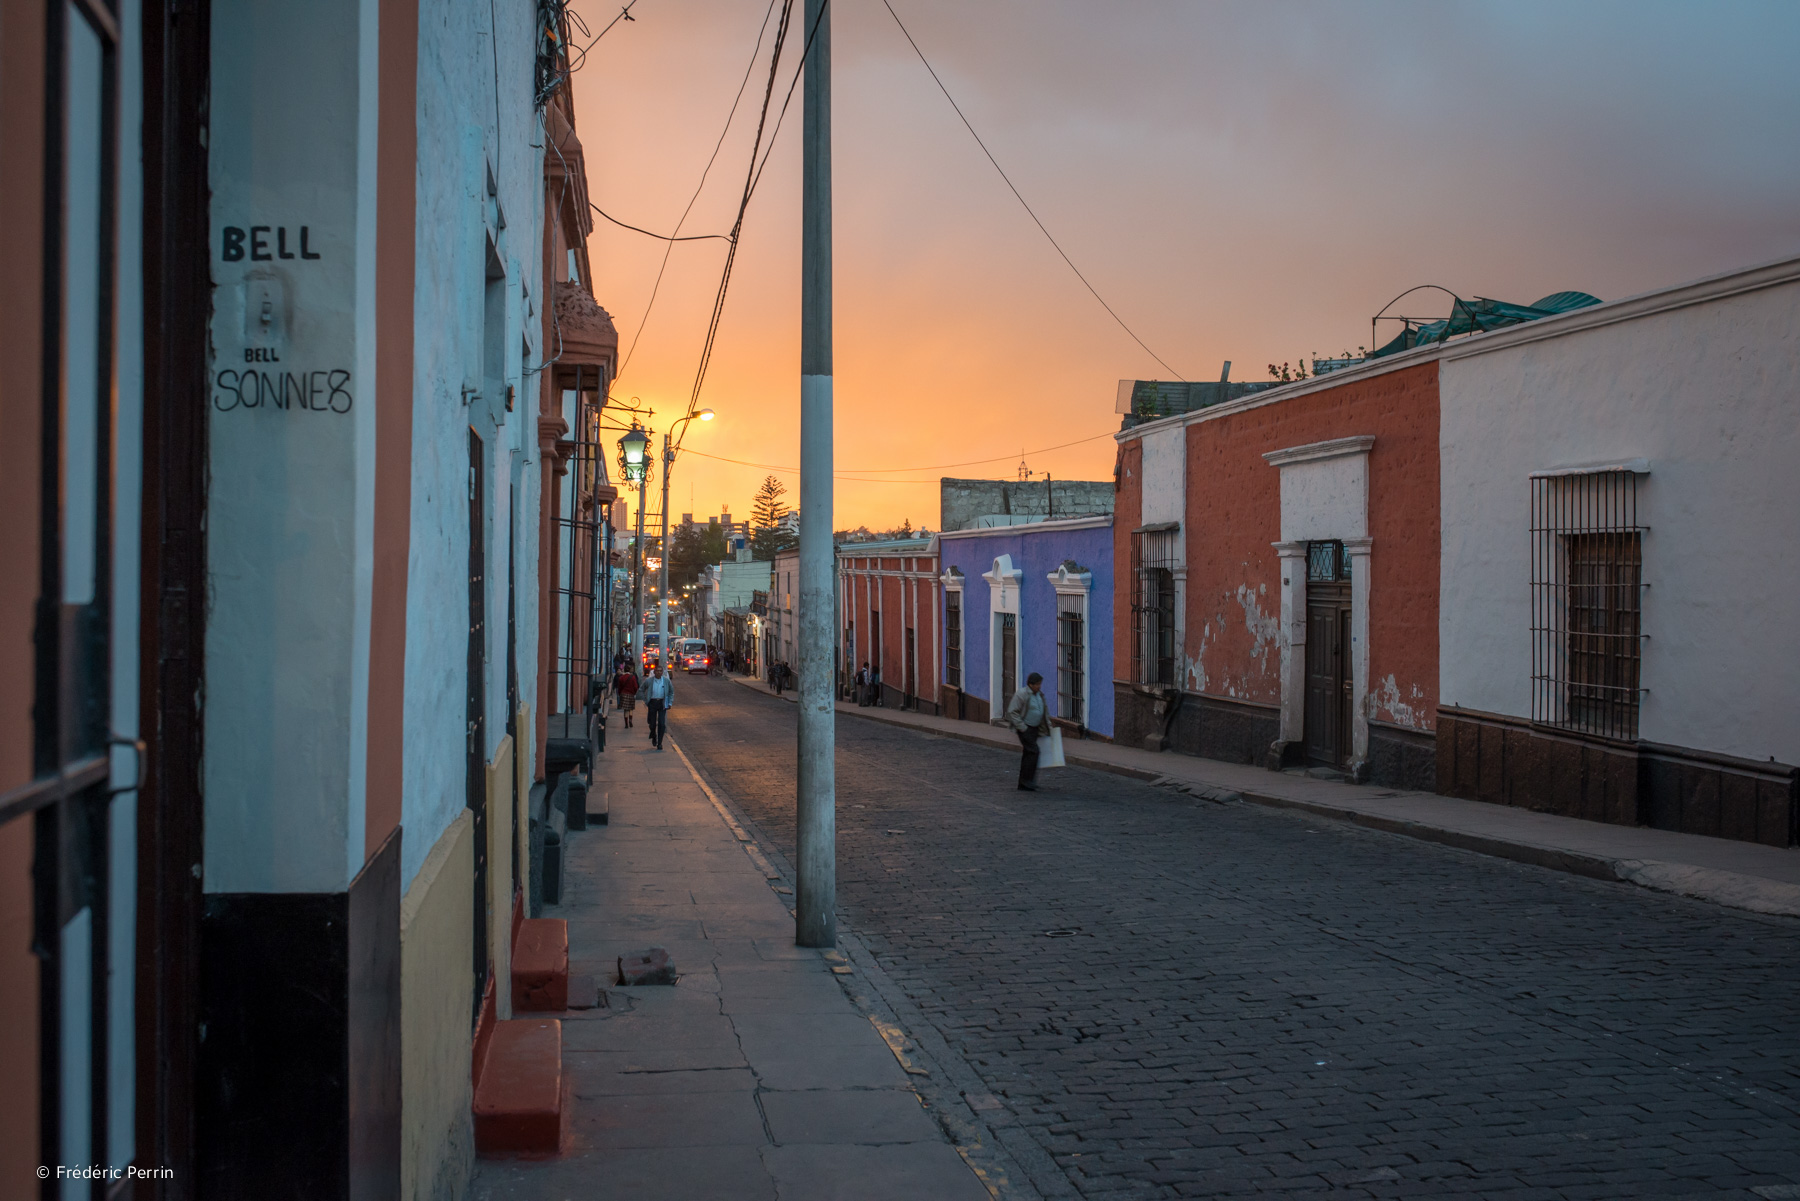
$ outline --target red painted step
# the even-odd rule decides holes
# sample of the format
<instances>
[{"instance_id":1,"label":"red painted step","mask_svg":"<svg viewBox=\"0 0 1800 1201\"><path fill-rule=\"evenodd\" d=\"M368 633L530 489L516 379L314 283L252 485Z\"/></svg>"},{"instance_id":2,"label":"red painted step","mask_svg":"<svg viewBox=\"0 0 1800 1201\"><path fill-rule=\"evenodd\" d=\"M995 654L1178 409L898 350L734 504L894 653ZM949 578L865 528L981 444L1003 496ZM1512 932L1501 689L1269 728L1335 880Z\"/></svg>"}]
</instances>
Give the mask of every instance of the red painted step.
<instances>
[{"instance_id":1,"label":"red painted step","mask_svg":"<svg viewBox=\"0 0 1800 1201\"><path fill-rule=\"evenodd\" d=\"M559 1150L562 1136L563 1102L560 1019L530 1018L496 1022L487 1041L486 1056L475 1086L473 1114L476 1149L479 1155L554 1154Z\"/></svg>"},{"instance_id":2,"label":"red painted step","mask_svg":"<svg viewBox=\"0 0 1800 1201\"><path fill-rule=\"evenodd\" d=\"M512 1005L515 1013L558 1012L567 1010L569 965L567 925L565 919L523 919L518 923L512 954Z\"/></svg>"}]
</instances>

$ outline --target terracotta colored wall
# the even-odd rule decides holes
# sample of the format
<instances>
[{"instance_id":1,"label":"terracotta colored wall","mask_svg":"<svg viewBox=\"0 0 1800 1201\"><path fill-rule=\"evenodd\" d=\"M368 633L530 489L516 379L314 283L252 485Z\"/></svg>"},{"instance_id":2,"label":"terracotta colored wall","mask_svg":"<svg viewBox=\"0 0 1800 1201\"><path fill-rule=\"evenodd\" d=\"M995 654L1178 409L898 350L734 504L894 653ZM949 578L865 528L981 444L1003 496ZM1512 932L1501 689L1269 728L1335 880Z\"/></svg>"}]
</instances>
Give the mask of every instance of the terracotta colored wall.
<instances>
[{"instance_id":1,"label":"terracotta colored wall","mask_svg":"<svg viewBox=\"0 0 1800 1201\"><path fill-rule=\"evenodd\" d=\"M7 297L5 321L0 321L0 360L8 364L0 392L0 531L0 561L9 567L0 577L0 792L26 783L32 775L33 612L38 592L42 329L41 325L43 177L44 4L7 4L0 18L0 174L8 183L0 193L0 291ZM32 919L32 821L27 816L0 827L0 1079L6 1085L8 1119L0 1124L0 1196L34 1195L38 1160L38 962L29 949Z\"/></svg>"},{"instance_id":2,"label":"terracotta colored wall","mask_svg":"<svg viewBox=\"0 0 1800 1201\"><path fill-rule=\"evenodd\" d=\"M416 87L418 44L417 0L382 0L381 9L379 120L380 162L377 185L377 454L387 469L376 472L365 804L365 854L372 857L401 819L404 746L404 699L407 581L411 511L413 344L416 184Z\"/></svg>"},{"instance_id":3,"label":"terracotta colored wall","mask_svg":"<svg viewBox=\"0 0 1800 1201\"><path fill-rule=\"evenodd\" d=\"M855 622L856 661L847 667L850 675L860 668L864 658L873 661L872 633L866 610L871 606L880 617L880 666L883 682L897 689L905 686L905 630L910 624L916 633L918 695L930 700L935 697L936 682L941 673L937 660L936 616L939 590L935 581L873 576L874 571L936 573L936 558L922 555L901 557L847 556L842 560L845 584L839 621L839 638L845 622Z\"/></svg>"},{"instance_id":4,"label":"terracotta colored wall","mask_svg":"<svg viewBox=\"0 0 1800 1201\"><path fill-rule=\"evenodd\" d=\"M1131 679L1131 532L1141 525L1141 473L1142 445L1134 440L1120 445L1118 456L1119 487L1115 503L1113 550L1114 561L1113 634L1113 679L1122 681Z\"/></svg>"},{"instance_id":5,"label":"terracotta colored wall","mask_svg":"<svg viewBox=\"0 0 1800 1201\"><path fill-rule=\"evenodd\" d=\"M1280 538L1280 472L1260 457L1267 452L1343 437L1374 435L1369 461L1369 533L1372 539L1370 602L1370 689L1373 719L1423 730L1434 729L1436 707L1439 561L1438 365L1432 363L1203 421L1188 426L1187 566L1186 646L1196 665L1188 687L1208 695L1272 703L1280 702L1279 561L1271 544ZM1121 586L1129 586L1127 562L1120 567Z\"/></svg>"}]
</instances>

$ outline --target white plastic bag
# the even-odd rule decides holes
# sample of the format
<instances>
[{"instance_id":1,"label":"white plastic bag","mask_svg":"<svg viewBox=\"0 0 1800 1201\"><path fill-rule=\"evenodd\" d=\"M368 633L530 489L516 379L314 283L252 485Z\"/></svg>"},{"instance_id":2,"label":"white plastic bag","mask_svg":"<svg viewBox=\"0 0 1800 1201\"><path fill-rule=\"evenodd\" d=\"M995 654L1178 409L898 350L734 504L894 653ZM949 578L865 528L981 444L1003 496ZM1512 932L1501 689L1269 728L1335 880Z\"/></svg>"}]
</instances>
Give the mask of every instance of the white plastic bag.
<instances>
[{"instance_id":1,"label":"white plastic bag","mask_svg":"<svg viewBox=\"0 0 1800 1201\"><path fill-rule=\"evenodd\" d=\"M1062 731L1060 727L1053 726L1046 741L1048 747L1040 752L1039 768L1058 768L1066 766L1063 747Z\"/></svg>"}]
</instances>

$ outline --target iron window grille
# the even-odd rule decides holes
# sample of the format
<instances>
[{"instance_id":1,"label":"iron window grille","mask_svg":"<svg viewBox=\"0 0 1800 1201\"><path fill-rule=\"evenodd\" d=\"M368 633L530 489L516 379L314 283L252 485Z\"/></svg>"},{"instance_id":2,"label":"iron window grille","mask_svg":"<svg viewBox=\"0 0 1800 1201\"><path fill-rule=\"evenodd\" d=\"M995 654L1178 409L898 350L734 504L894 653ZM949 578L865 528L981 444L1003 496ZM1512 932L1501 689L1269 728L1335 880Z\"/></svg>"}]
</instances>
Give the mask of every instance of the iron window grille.
<instances>
[{"instance_id":1,"label":"iron window grille","mask_svg":"<svg viewBox=\"0 0 1800 1201\"><path fill-rule=\"evenodd\" d=\"M607 564L601 531L607 508L595 502L595 489L606 485L604 449L601 440L601 413L606 387L604 373L577 365L571 373L574 397L572 427L566 471L554 523L562 563L557 582L561 639L555 667L555 685L551 701L553 713L579 712L587 705L591 678L600 665L604 608L600 585Z\"/></svg>"},{"instance_id":2,"label":"iron window grille","mask_svg":"<svg viewBox=\"0 0 1800 1201\"><path fill-rule=\"evenodd\" d=\"M1171 686L1176 684L1176 656L1180 644L1175 581L1178 558L1179 528L1158 528L1134 532L1131 536L1132 578L1132 661L1134 681L1145 684Z\"/></svg>"},{"instance_id":3,"label":"iron window grille","mask_svg":"<svg viewBox=\"0 0 1800 1201\"><path fill-rule=\"evenodd\" d=\"M1311 542L1308 547L1308 573L1307 578L1309 582L1348 582L1351 578L1351 560L1342 543L1338 541Z\"/></svg>"},{"instance_id":4,"label":"iron window grille","mask_svg":"<svg viewBox=\"0 0 1800 1201\"><path fill-rule=\"evenodd\" d=\"M1643 563L1641 538L1648 528L1637 524L1637 473L1626 469L1533 477L1532 484L1532 721L1611 739L1632 740L1638 736L1641 677Z\"/></svg>"},{"instance_id":5,"label":"iron window grille","mask_svg":"<svg viewBox=\"0 0 1800 1201\"><path fill-rule=\"evenodd\" d=\"M1085 727L1083 699L1085 690L1085 616L1079 607L1073 607L1058 612L1058 682L1059 716ZM1078 606L1079 601L1069 602Z\"/></svg>"},{"instance_id":6,"label":"iron window grille","mask_svg":"<svg viewBox=\"0 0 1800 1201\"><path fill-rule=\"evenodd\" d=\"M950 589L946 594L945 627L946 662L945 679L949 687L962 689L962 637L963 633L962 592Z\"/></svg>"}]
</instances>

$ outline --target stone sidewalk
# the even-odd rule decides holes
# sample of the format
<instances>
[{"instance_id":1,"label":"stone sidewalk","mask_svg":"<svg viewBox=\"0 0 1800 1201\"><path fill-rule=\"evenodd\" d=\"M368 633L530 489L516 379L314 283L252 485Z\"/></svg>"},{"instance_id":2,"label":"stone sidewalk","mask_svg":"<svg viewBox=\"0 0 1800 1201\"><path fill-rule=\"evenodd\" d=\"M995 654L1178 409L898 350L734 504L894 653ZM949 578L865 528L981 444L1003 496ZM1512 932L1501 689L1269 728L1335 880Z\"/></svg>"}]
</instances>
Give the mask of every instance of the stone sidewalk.
<instances>
[{"instance_id":1,"label":"stone sidewalk","mask_svg":"<svg viewBox=\"0 0 1800 1201\"><path fill-rule=\"evenodd\" d=\"M1065 740L1065 756L1070 764L1130 775L1202 796L1299 809L1438 843L1607 880L1617 880L1756 912L1800 917L1800 851L1642 827L1617 826L1421 792L1390 790L1172 753L1157 753L1105 742ZM890 709L864 707L839 701L838 712L1017 751L1016 737L1001 727ZM733 676L740 685L767 692L761 681Z\"/></svg>"},{"instance_id":2,"label":"stone sidewalk","mask_svg":"<svg viewBox=\"0 0 1800 1201\"><path fill-rule=\"evenodd\" d=\"M544 914L568 919L572 981L585 972L604 985L604 1006L564 1014L565 1152L553 1161L478 1161L471 1194L478 1201L552 1201L580 1197L630 1197L636 1201L913 1200L982 1201L990 1195L924 1105L880 1031L851 1004L835 973L851 972L840 955L795 947L791 912L776 889L786 890L747 832L701 788L670 736L667 753L652 752L638 731L613 730L607 752L597 757L593 789L604 792L610 823L572 834L565 852L565 901ZM674 986L614 987L616 958L653 946L666 948L681 976Z\"/></svg>"}]
</instances>

